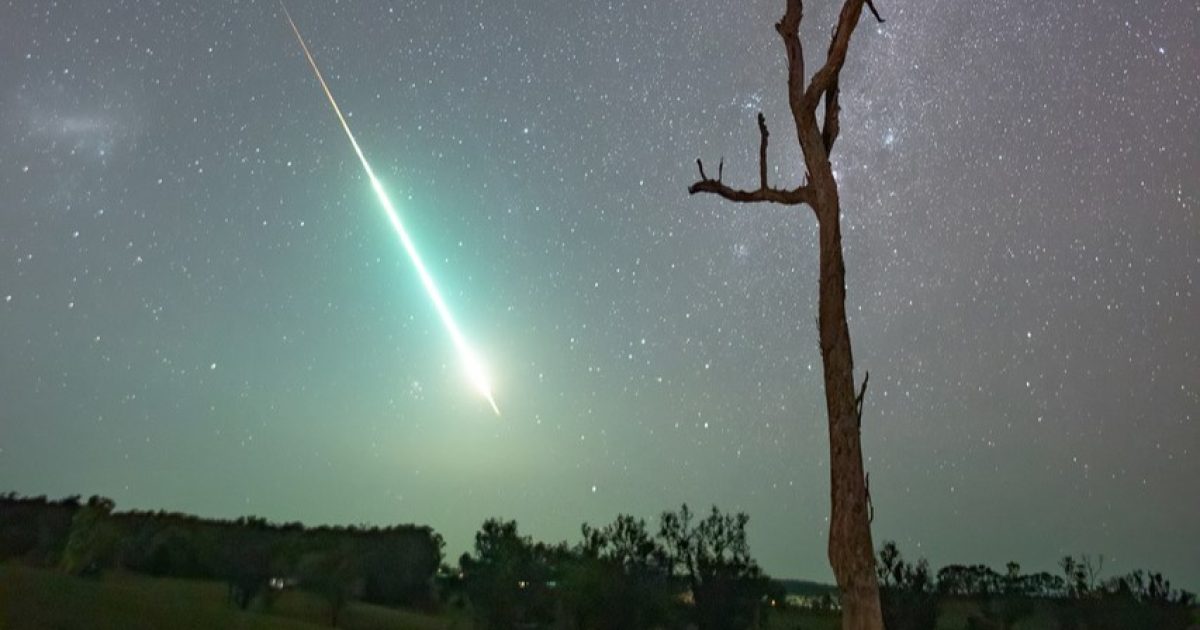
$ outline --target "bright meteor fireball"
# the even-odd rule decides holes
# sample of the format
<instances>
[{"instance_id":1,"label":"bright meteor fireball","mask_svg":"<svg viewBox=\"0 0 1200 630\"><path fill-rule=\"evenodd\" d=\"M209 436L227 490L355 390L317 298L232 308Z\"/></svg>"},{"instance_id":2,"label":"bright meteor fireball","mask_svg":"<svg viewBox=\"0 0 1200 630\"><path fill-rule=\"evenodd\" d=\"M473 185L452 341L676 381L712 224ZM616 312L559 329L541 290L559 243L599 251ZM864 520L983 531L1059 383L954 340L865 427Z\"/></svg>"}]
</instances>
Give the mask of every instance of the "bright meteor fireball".
<instances>
[{"instance_id":1,"label":"bright meteor fireball","mask_svg":"<svg viewBox=\"0 0 1200 630\"><path fill-rule=\"evenodd\" d=\"M283 12L298 40L306 58L313 70L364 170L378 199L386 212L387 216L417 272L460 357L470 383L489 403L496 414L501 415L494 399L486 366L470 346L460 329L415 246L382 184L378 180L350 128L289 12L281 1Z\"/></svg>"}]
</instances>

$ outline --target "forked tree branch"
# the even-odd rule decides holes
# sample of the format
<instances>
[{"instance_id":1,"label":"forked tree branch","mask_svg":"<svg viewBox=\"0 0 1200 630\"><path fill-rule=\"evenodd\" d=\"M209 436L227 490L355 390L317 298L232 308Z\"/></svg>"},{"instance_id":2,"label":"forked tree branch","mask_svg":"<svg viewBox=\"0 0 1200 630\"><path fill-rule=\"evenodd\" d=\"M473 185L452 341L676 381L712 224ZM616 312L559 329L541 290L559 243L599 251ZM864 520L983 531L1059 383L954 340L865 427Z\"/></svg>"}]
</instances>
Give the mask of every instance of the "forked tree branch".
<instances>
[{"instance_id":1,"label":"forked tree branch","mask_svg":"<svg viewBox=\"0 0 1200 630\"><path fill-rule=\"evenodd\" d=\"M840 131L840 106L839 102L840 90L840 71L844 63L850 35L859 17L845 11L849 6L849 2L844 8L842 15L832 37L827 63L835 57L835 47L840 46L837 56L837 66L830 76L824 90L825 101L824 106L824 122L822 130L822 138L827 156L831 151ZM865 4L879 23L885 22L874 5L873 0L865 0ZM815 75L812 83L816 84L817 79ZM853 21L849 23L842 21L848 19Z\"/></svg>"},{"instance_id":2,"label":"forked tree branch","mask_svg":"<svg viewBox=\"0 0 1200 630\"><path fill-rule=\"evenodd\" d=\"M803 0L787 0L784 16L774 25L784 44L788 71L787 82L788 102L798 134L802 150L805 146L805 137L815 129L815 122L810 126L806 124L812 113L806 115L803 108L803 97L805 90L805 63L803 47L800 39L799 30L803 15Z\"/></svg>"},{"instance_id":3,"label":"forked tree branch","mask_svg":"<svg viewBox=\"0 0 1200 630\"><path fill-rule=\"evenodd\" d=\"M836 80L846 60L850 38L859 20L864 0L846 2L843 6L838 21L834 29L827 55L825 64L815 73L806 92L806 97L815 102L832 81Z\"/></svg>"},{"instance_id":4,"label":"forked tree branch","mask_svg":"<svg viewBox=\"0 0 1200 630\"><path fill-rule=\"evenodd\" d=\"M805 93L804 98L807 111L815 111L818 100L831 86L835 87L846 59L850 38L859 20L864 2L868 5L877 20L883 21L871 0L850 0L843 5L837 24L834 29L825 64L815 73Z\"/></svg>"},{"instance_id":5,"label":"forked tree branch","mask_svg":"<svg viewBox=\"0 0 1200 630\"><path fill-rule=\"evenodd\" d=\"M690 194L703 193L716 194L730 201L746 203L761 202L770 202L788 205L811 203L812 192L806 185L793 189L776 189L768 186L767 177L767 151L769 135L764 116L760 111L757 118L760 133L759 170L760 187L752 191L735 189L725 185L721 180L723 173L723 158L719 170L718 180L708 179L701 160L697 159L700 181L693 183L688 189Z\"/></svg>"},{"instance_id":6,"label":"forked tree branch","mask_svg":"<svg viewBox=\"0 0 1200 630\"><path fill-rule=\"evenodd\" d=\"M810 188L806 186L790 189L783 189L769 188L750 191L732 188L717 180L703 179L688 186L689 194L706 193L715 194L729 201L744 203L767 202L789 205L812 204L813 194Z\"/></svg>"},{"instance_id":7,"label":"forked tree branch","mask_svg":"<svg viewBox=\"0 0 1200 630\"><path fill-rule=\"evenodd\" d=\"M839 77L846 62L846 50L850 45L850 36L862 15L864 1L876 19L883 22L873 0L849 0L842 6L826 60L805 89L804 82L804 48L800 42L800 20L804 15L804 0L788 0L784 15L775 26L787 51L787 94L805 162L826 162L840 131ZM812 204L816 193L808 184L787 190L767 186L767 120L760 111L758 115L758 190L748 191L727 186L721 181L725 168L719 168L715 180L709 180L702 161L696 159L696 165L700 170L700 180L688 187L688 193L708 192L738 203L770 202L789 205ZM824 96L824 121L819 129L816 123L816 107Z\"/></svg>"},{"instance_id":8,"label":"forked tree branch","mask_svg":"<svg viewBox=\"0 0 1200 630\"><path fill-rule=\"evenodd\" d=\"M799 29L803 13L803 0L788 0L785 14L775 26L784 42L787 56L789 101L806 164L826 162L840 132L839 78L845 63L850 37L858 23L864 3L880 23L884 22L872 0L848 0L843 6L833 33L825 62L805 87L805 64ZM755 190L734 189L722 183L723 167L715 180L709 179L704 171L702 162L697 160L701 179L689 186L689 194L710 193L735 202L774 202L788 205L811 204L815 197L815 190L808 184L789 190L768 187L766 156L769 134L761 111L758 116L760 135L759 168L759 188ZM823 124L818 127L815 117L816 110L823 97L824 101Z\"/></svg>"}]
</instances>

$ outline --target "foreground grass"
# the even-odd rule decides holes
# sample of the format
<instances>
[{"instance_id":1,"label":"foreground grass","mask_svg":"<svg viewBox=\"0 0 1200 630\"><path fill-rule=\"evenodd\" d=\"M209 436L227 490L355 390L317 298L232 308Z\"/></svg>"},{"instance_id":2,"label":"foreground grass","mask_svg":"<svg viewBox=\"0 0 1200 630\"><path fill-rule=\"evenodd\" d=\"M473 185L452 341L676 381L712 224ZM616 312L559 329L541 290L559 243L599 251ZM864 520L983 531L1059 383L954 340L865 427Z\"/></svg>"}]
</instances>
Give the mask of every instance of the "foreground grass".
<instances>
[{"instance_id":1,"label":"foreground grass","mask_svg":"<svg viewBox=\"0 0 1200 630\"><path fill-rule=\"evenodd\" d=\"M59 572L10 563L0 565L0 629L24 630L61 629L135 630L167 628L183 630L206 628L227 628L235 630L297 630L329 627L329 607L321 598L301 591L287 591L278 596L268 610L239 611L227 601L226 585L219 582L150 577L131 573L111 572L98 579L70 577ZM475 630L473 625L463 612L450 610L438 616L354 602L340 614L338 627L351 630ZM765 630L835 630L840 627L838 614L795 610L774 610L766 617Z\"/></svg>"},{"instance_id":2,"label":"foreground grass","mask_svg":"<svg viewBox=\"0 0 1200 630\"><path fill-rule=\"evenodd\" d=\"M228 602L226 586L220 582L151 577L114 571L96 579L71 577L56 571L9 563L0 565L0 629L27 630L55 629L60 630L86 629L113 630L226 628L236 630L297 630L329 627L329 608L324 599L302 591L288 591L279 595L267 610L240 611ZM338 627L351 630L475 630L465 613L453 609L434 615L355 602L348 605L340 615ZM835 630L841 627L838 614L801 610L772 610L765 619L764 630ZM980 613L979 602L953 598L941 604L935 630L965 630L969 618ZM1013 627L1017 630L1055 630L1058 626L1050 606L1043 603Z\"/></svg>"},{"instance_id":3,"label":"foreground grass","mask_svg":"<svg viewBox=\"0 0 1200 630\"><path fill-rule=\"evenodd\" d=\"M227 628L237 630L293 630L329 627L329 609L323 600L308 593L289 591L279 596L268 611L240 611L227 601L226 586L220 582L159 578L113 572L98 579L75 578L52 570L38 569L10 563L0 565L0 628L17 630L28 629L158 629ZM357 603L348 605L340 617L338 627L353 630L471 630L470 622L452 614L436 616Z\"/></svg>"},{"instance_id":4,"label":"foreground grass","mask_svg":"<svg viewBox=\"0 0 1200 630\"><path fill-rule=\"evenodd\" d=\"M962 630L969 627L969 618L973 616L979 617L983 616L980 603L972 600L952 598L944 601L940 604L936 630ZM1013 626L1013 630L1057 630L1059 626L1055 619L1050 605L1044 602L1038 602L1029 615L1017 621Z\"/></svg>"},{"instance_id":5,"label":"foreground grass","mask_svg":"<svg viewBox=\"0 0 1200 630\"><path fill-rule=\"evenodd\" d=\"M822 612L799 609L781 609L770 611L764 625L765 630L841 630L840 614L835 612Z\"/></svg>"}]
</instances>

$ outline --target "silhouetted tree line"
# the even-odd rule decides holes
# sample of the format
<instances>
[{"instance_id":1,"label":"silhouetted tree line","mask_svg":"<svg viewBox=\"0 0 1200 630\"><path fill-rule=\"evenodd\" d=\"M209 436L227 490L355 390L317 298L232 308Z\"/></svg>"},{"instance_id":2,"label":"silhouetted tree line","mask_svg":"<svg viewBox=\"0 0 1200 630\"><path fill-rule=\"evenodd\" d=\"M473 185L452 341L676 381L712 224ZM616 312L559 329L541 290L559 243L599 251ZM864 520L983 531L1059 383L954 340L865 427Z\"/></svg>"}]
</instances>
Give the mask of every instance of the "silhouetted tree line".
<instances>
[{"instance_id":1,"label":"silhouetted tree line","mask_svg":"<svg viewBox=\"0 0 1200 630\"><path fill-rule=\"evenodd\" d=\"M115 513L112 500L95 496L82 503L77 495L54 502L43 496L24 498L11 493L0 496L0 561L15 558L36 565L59 568L74 575L91 575L113 567L158 576L223 580L228 584L230 601L244 609L256 599L269 600L272 588L295 586L318 592L330 602L333 622L346 601L353 599L388 605L426 606L433 603L435 575L442 560L443 540L428 527L411 525L383 527L327 526L307 528L298 523L275 524L258 517L244 517L233 520L212 520L179 513L133 511Z\"/></svg>"},{"instance_id":2,"label":"silhouetted tree line","mask_svg":"<svg viewBox=\"0 0 1200 630\"><path fill-rule=\"evenodd\" d=\"M1191 628L1196 597L1192 593L1174 588L1161 574L1140 570L1102 580L1102 559L1085 555L1078 558L1068 556L1059 561L1062 575L1046 573L1022 574L1018 563L1009 562L1002 574L984 565L948 565L932 575L925 559L912 563L905 560L894 542L886 542L877 555L876 568L881 590L885 626L890 630L915 630L935 627L940 603L954 599L974 601L979 604L978 613L968 618L968 629L1007 630L1040 610L1049 611L1061 630L1125 630L1135 628L1169 630Z\"/></svg>"},{"instance_id":3,"label":"silhouetted tree line","mask_svg":"<svg viewBox=\"0 0 1200 630\"><path fill-rule=\"evenodd\" d=\"M751 555L746 537L747 515L722 513L715 507L702 518L685 506L662 514L654 531L642 520L624 514L600 528L582 524L580 542L547 544L519 534L517 522L489 518L476 533L473 552L461 555L456 569L441 564L443 539L428 527L409 525L386 527L305 527L298 523L276 524L254 516L218 521L177 513L137 511L115 512L113 501L103 497L27 498L0 494L0 563L11 559L89 577L114 567L155 576L224 580L231 604L245 608L257 601L267 606L276 590L296 586L324 597L334 626L347 601L358 600L387 605L428 607L448 602L471 609L481 629L552 628L563 630L636 629L641 628L723 630L764 627L767 612L786 601L782 585L767 578ZM939 611L948 601L966 602L973 612L967 623L970 630L1008 630L1032 616L1050 617L1061 630L1187 629L1195 614L1196 596L1173 587L1161 574L1139 571L1104 579L1102 557L1063 557L1059 573L1025 573L1012 561L1000 573L985 565L948 565L933 573L925 560L906 561L894 542L886 542L875 559L886 628L894 630L935 628ZM838 603L827 593L809 598L808 607L834 614Z\"/></svg>"},{"instance_id":4,"label":"silhouetted tree line","mask_svg":"<svg viewBox=\"0 0 1200 630\"><path fill-rule=\"evenodd\" d=\"M750 555L745 529L749 518L744 514L724 514L714 507L705 518L697 518L685 504L679 511L663 513L657 533L650 532L644 520L623 514L604 527L581 526L582 540L572 546L565 542L549 545L519 534L516 521L487 520L475 537L474 553L461 556L458 574L449 586L468 601L482 628L547 627L584 630L618 628L698 628L702 630L731 630L756 626L773 595L783 599Z\"/></svg>"}]
</instances>

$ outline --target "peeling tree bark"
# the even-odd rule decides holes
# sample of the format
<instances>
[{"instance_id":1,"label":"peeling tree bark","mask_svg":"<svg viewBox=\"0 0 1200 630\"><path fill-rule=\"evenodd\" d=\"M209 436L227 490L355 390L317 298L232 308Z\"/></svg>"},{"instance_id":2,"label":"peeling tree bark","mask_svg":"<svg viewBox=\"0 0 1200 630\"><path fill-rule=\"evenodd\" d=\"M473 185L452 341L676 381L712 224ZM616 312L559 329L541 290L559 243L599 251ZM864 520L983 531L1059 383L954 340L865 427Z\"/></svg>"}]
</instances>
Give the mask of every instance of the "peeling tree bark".
<instances>
[{"instance_id":1,"label":"peeling tree bark","mask_svg":"<svg viewBox=\"0 0 1200 630\"><path fill-rule=\"evenodd\" d=\"M803 49L799 34L803 0L787 0L786 12L775 28L783 40L787 58L789 105L807 171L806 183L794 189L769 188L766 176L767 127L760 112L760 180L758 190L741 190L729 187L719 180L708 179L699 160L700 180L689 187L689 194L709 193L737 203L768 202L791 205L809 204L819 224L819 306L818 323L830 441L831 513L828 555L841 595L843 630L882 630L883 626L870 526L870 500L862 461L860 428L862 399L865 394L866 380L857 396L854 383L852 350L845 310L845 273L840 227L840 200L829 157L840 130L839 81L852 33L860 20L864 2L878 21L883 22L871 0L845 0L824 63L806 85ZM823 104L822 125L817 123L817 107Z\"/></svg>"}]
</instances>

